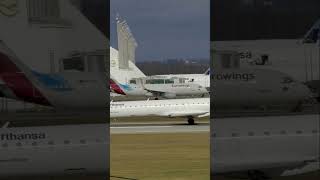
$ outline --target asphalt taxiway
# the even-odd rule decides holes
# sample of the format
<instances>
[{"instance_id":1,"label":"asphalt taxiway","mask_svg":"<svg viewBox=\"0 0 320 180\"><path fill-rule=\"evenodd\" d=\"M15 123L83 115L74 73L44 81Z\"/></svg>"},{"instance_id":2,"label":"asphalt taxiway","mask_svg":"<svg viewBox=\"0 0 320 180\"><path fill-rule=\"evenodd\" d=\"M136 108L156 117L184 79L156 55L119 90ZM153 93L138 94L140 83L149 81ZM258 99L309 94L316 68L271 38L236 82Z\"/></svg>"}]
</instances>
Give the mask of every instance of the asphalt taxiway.
<instances>
[{"instance_id":1,"label":"asphalt taxiway","mask_svg":"<svg viewBox=\"0 0 320 180\"><path fill-rule=\"evenodd\" d=\"M111 125L110 130L111 134L135 134L156 133L194 133L205 132L209 132L210 127L208 123L203 123L195 125L177 124L166 125L164 124L139 124L141 125L135 124L129 124L115 125Z\"/></svg>"}]
</instances>

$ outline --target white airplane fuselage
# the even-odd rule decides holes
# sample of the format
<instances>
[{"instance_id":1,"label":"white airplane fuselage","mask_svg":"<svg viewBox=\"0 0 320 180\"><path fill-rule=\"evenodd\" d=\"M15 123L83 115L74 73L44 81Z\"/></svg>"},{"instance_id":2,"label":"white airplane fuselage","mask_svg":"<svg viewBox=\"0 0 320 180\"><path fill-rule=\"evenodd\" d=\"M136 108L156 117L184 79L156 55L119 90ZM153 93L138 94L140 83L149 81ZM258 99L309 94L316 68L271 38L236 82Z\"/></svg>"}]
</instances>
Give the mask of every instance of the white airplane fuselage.
<instances>
[{"instance_id":1,"label":"white airplane fuselage","mask_svg":"<svg viewBox=\"0 0 320 180\"><path fill-rule=\"evenodd\" d=\"M14 53L3 44L0 44L0 60L1 58L0 77L1 83L0 88L1 96L27 102L53 107L56 109L93 109L97 110L106 108L105 103L107 100L107 93L106 78L103 72L88 72L70 71L54 73L42 73L32 70L17 58Z\"/></svg>"},{"instance_id":2,"label":"white airplane fuselage","mask_svg":"<svg viewBox=\"0 0 320 180\"><path fill-rule=\"evenodd\" d=\"M116 92L118 91L115 89L120 89L122 90L122 94L124 94L128 96L138 96L155 97L174 98L177 96L200 96L208 93L208 91L204 87L197 84L189 83L177 83L173 84L146 84L142 85L128 84L125 85L121 84L118 85L119 88L115 88L112 90ZM112 85L111 88L113 88Z\"/></svg>"},{"instance_id":3,"label":"white airplane fuselage","mask_svg":"<svg viewBox=\"0 0 320 180\"><path fill-rule=\"evenodd\" d=\"M0 149L0 177L27 176L49 176L64 175L87 174L107 174L109 160L107 154L108 154L107 137L108 132L107 125L103 124L93 124L91 125L71 125L44 127L3 128L0 129L0 136L1 140Z\"/></svg>"},{"instance_id":4,"label":"white airplane fuselage","mask_svg":"<svg viewBox=\"0 0 320 180\"><path fill-rule=\"evenodd\" d=\"M209 91L210 87L210 76L207 74L170 74L166 75L158 75L160 76L168 78L178 77L179 78L185 78L187 83L197 84L208 89Z\"/></svg>"},{"instance_id":5,"label":"white airplane fuselage","mask_svg":"<svg viewBox=\"0 0 320 180\"><path fill-rule=\"evenodd\" d=\"M220 106L253 106L268 105L291 104L295 105L313 97L309 88L302 83L293 79L292 77L284 73L275 70L265 69L241 68L243 69L237 69L217 70L211 74L212 82L212 94L214 95L215 105Z\"/></svg>"},{"instance_id":6,"label":"white airplane fuselage","mask_svg":"<svg viewBox=\"0 0 320 180\"><path fill-rule=\"evenodd\" d=\"M209 108L210 108L210 98L196 98L192 99L181 99L159 100L135 101L128 101L110 102L110 118L122 117L145 116L153 116L176 117L196 117L209 116L210 112Z\"/></svg>"},{"instance_id":7,"label":"white airplane fuselage","mask_svg":"<svg viewBox=\"0 0 320 180\"><path fill-rule=\"evenodd\" d=\"M211 144L213 145L211 151L211 174L224 174L239 173L244 172L245 176L248 171L256 170L264 173L268 176L291 175L313 171L319 169L319 115L304 115L261 117L237 118L226 118L220 119L218 118L211 120Z\"/></svg>"},{"instance_id":8,"label":"white airplane fuselage","mask_svg":"<svg viewBox=\"0 0 320 180\"><path fill-rule=\"evenodd\" d=\"M272 69L284 72L291 75L295 79L301 81L312 80L312 79L319 80L319 72L318 68L314 68L319 66L318 46L315 44L305 44L301 43L302 39L271 39L269 40L253 40L231 41L219 41L213 42L214 48L221 50L230 50L237 51L241 56L244 54L249 54L249 57L243 57L240 62L240 66L265 68ZM254 57L261 54L264 54L268 56L268 60L272 63L269 65L250 65L249 62L254 61L258 58Z\"/></svg>"}]
</instances>

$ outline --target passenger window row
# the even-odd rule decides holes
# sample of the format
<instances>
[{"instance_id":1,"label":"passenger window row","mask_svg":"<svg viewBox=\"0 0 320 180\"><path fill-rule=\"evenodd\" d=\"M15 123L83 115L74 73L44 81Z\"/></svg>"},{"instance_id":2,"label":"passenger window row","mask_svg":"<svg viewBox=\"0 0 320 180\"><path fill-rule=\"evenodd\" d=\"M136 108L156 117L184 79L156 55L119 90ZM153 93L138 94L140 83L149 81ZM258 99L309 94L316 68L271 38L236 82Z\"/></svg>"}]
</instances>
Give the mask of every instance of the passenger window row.
<instances>
[{"instance_id":1,"label":"passenger window row","mask_svg":"<svg viewBox=\"0 0 320 180\"><path fill-rule=\"evenodd\" d=\"M40 143L42 145L40 146L47 145L52 146L57 144L60 145L61 145L61 142L58 143L58 142L51 140L50 141L44 142L40 142L34 141L27 145L22 143L23 142L17 142L10 144L12 143L5 142L1 144L0 148L7 148L12 146L18 147L31 146L35 147L39 146ZM67 145L71 144L75 145L82 144L87 144L88 142L88 141L84 139L80 139L82 140L71 142L73 141L68 140L64 140L62 143L62 144ZM96 139L95 141L96 143L100 143L103 141L100 139Z\"/></svg>"},{"instance_id":2,"label":"passenger window row","mask_svg":"<svg viewBox=\"0 0 320 180\"><path fill-rule=\"evenodd\" d=\"M111 108L131 108L136 107L134 108L141 107L155 107L170 106L174 106L189 105L193 105L197 104L199 105L210 104L208 103L187 103L185 104L166 104L160 105L162 104L158 105L142 105L136 106L138 105L134 106L116 106L112 105Z\"/></svg>"},{"instance_id":3,"label":"passenger window row","mask_svg":"<svg viewBox=\"0 0 320 180\"><path fill-rule=\"evenodd\" d=\"M213 133L213 137L236 137L253 136L258 136L265 135L263 136L278 135L288 135L293 134L293 133L288 131L283 130L277 133L272 132L268 131L264 131L263 134L259 133L256 133L252 131L247 132L247 134L243 135L239 134L241 133L234 132L229 135L231 136L225 136L227 135L220 136L216 133ZM304 134L309 133L310 135L310 132L305 131L305 132L301 130L298 130L294 132L296 134ZM318 134L319 132L319 130L315 130L317 129L311 131L311 134Z\"/></svg>"}]
</instances>

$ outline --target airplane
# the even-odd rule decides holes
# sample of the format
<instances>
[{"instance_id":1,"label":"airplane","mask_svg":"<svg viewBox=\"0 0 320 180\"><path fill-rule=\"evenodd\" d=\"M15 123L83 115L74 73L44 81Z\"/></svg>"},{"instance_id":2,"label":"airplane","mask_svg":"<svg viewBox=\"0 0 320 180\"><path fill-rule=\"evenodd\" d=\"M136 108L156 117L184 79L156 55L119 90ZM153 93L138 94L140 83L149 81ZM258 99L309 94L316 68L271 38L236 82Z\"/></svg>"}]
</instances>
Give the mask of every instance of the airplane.
<instances>
[{"instance_id":1,"label":"airplane","mask_svg":"<svg viewBox=\"0 0 320 180\"><path fill-rule=\"evenodd\" d=\"M152 94L160 94L169 97L169 98L175 96L174 94L178 95L179 91L184 94L188 94L190 88L195 89L200 86L206 88L207 91L201 90L200 94L206 93L210 88L210 79L207 73L203 74L192 74L170 75L164 75L146 76L135 64L135 51L137 44L135 39L128 25L125 20L121 20L118 16L117 19L118 51L110 46L110 79L126 89L131 91L126 93L129 94L136 95L147 94L148 92L143 92L143 88L137 86L139 79L146 79L147 81L154 78L169 79L175 78L178 79L183 79L184 83L188 83L187 88L183 88L183 86L176 87L178 92L174 92L175 88L169 87L165 85L151 85L147 85L151 90L160 91L159 93L155 92L149 92L150 96ZM134 46L122 47L126 44L134 44ZM195 94L192 91L191 94ZM168 90L170 92L165 92ZM198 94L198 92L195 93Z\"/></svg>"},{"instance_id":2,"label":"airplane","mask_svg":"<svg viewBox=\"0 0 320 180\"><path fill-rule=\"evenodd\" d=\"M304 84L296 80L289 75L276 70L259 68L237 68L233 67L225 69L217 67L214 72L207 71L205 74L189 74L185 75L181 74L177 75L164 75L163 77L170 78L170 77L187 78L191 82L193 78L194 83L205 84L208 91L210 87L210 76L213 84L211 93L215 96L215 103L216 107L224 107L229 106L236 107L257 106L265 108L270 105L283 105L292 104L292 111L299 111L303 102L310 100L313 96L309 88ZM238 53L229 51L214 51L218 55L214 57L217 63L218 59L226 54L231 58L229 62L231 64L239 64L233 61L239 61L239 58L233 58L233 55L237 57ZM126 89L130 88L130 84L124 83L122 87L116 85L114 81L110 83L112 89L119 94L126 94ZM136 86L135 88L131 88L132 90L130 95L134 96L138 94L134 94ZM162 77L161 75L153 77ZM273 79L271 82L269 78Z\"/></svg>"},{"instance_id":3,"label":"airplane","mask_svg":"<svg viewBox=\"0 0 320 180\"><path fill-rule=\"evenodd\" d=\"M210 98L193 98L189 99L179 99L157 100L135 101L128 101L110 102L110 118L124 117L145 116L157 116L173 118L174 117L185 117L188 119L188 123L191 125L195 124L194 119L196 117L205 117L210 115Z\"/></svg>"},{"instance_id":4,"label":"airplane","mask_svg":"<svg viewBox=\"0 0 320 180\"><path fill-rule=\"evenodd\" d=\"M201 86L206 88L208 92L209 90L210 92L210 69L208 69L205 73L201 74L174 74L156 75L150 77L158 77L173 78L181 78L185 79L186 82L189 83L197 84Z\"/></svg>"},{"instance_id":5,"label":"airplane","mask_svg":"<svg viewBox=\"0 0 320 180\"><path fill-rule=\"evenodd\" d=\"M303 103L313 98L313 96L310 90L307 86L291 77L287 74L275 70L265 69L239 68L241 69L217 69L211 76L213 84L212 89L212 94L214 97L216 107L235 107L239 106L248 107L254 106L255 107L262 107L270 105L291 105L294 111L299 111Z\"/></svg>"},{"instance_id":6,"label":"airplane","mask_svg":"<svg viewBox=\"0 0 320 180\"><path fill-rule=\"evenodd\" d=\"M244 67L272 69L281 71L291 75L295 79L305 82L315 80L319 80L319 72L317 67L319 59L318 55L319 45L319 32L320 20L317 20L306 32L303 36L296 39L268 39L248 40L226 41L213 41L212 45L214 49L223 50L228 50L237 51L241 60L239 64Z\"/></svg>"},{"instance_id":7,"label":"airplane","mask_svg":"<svg viewBox=\"0 0 320 180\"><path fill-rule=\"evenodd\" d=\"M313 78L317 72L311 70L311 75L307 67L307 62L302 62L303 59L306 58L306 49L309 47L302 47L302 45L293 40L281 42L284 40L258 40L254 41L220 42L212 42L211 50L213 55L214 62L215 72L211 75L214 83L213 87L215 95L215 101L217 105L222 103L229 104L237 104L242 103L256 106L259 102L261 105L284 104L295 104L294 111L299 109L302 102L314 99L315 95L313 92L319 92L318 80L308 80L309 77ZM272 58L272 66L262 63L262 65L254 64L254 67L243 62L242 56L246 56L242 52L250 49L247 59L253 59L252 51L262 52L268 56L268 60ZM301 41L304 45L318 42L320 19L311 28ZM241 78L241 76L250 78L250 80ZM302 80L305 74L306 81ZM313 55L313 49L309 52ZM298 59L301 63L295 62ZM224 65L229 68L223 68Z\"/></svg>"},{"instance_id":8,"label":"airplane","mask_svg":"<svg viewBox=\"0 0 320 180\"><path fill-rule=\"evenodd\" d=\"M209 68L204 74L180 74L156 75L151 77L180 78L185 78L187 83L194 83L206 87L207 91L210 92L210 74L212 78L213 88L213 94L215 94L215 105L223 107L227 105L238 106L244 106L248 105L261 106L276 104L295 104L294 109L298 109L302 102L313 97L309 88L304 84L296 80L289 75L276 70L259 68L233 68L227 69L217 68L212 73ZM254 78L250 80L243 79L239 76L246 76ZM271 82L267 80L268 76L276 79ZM218 61L217 57L214 61ZM232 59L235 61L238 59Z\"/></svg>"},{"instance_id":9,"label":"airplane","mask_svg":"<svg viewBox=\"0 0 320 180\"><path fill-rule=\"evenodd\" d=\"M261 106L276 104L294 104L293 110L299 109L302 102L312 97L311 93L307 86L292 78L291 76L276 70L268 69L263 69L243 68L228 70L222 70L218 68L211 75L211 77L218 77L213 80L214 83L213 94L215 94L216 101L215 105L223 107L228 105L237 106L244 106L248 105ZM206 88L210 93L210 71L209 69L203 74L179 74L161 75L151 76L154 78L160 77L171 78L185 78L187 83L193 83L198 84ZM126 94L124 88L125 89L131 89L131 93L126 93L130 96L136 96L141 93L134 93L137 87L128 84L124 84L116 89L115 86L110 87L120 94ZM235 76L250 76L255 77L249 81L239 78L232 78ZM268 76L277 79L271 82L267 80ZM230 79L225 79L221 76L225 76Z\"/></svg>"},{"instance_id":10,"label":"airplane","mask_svg":"<svg viewBox=\"0 0 320 180\"><path fill-rule=\"evenodd\" d=\"M96 73L71 71L69 72L47 73L41 73L31 69L21 62L13 52L0 41L0 96L3 97L14 99L46 106L52 107L58 110L75 109L90 109L97 110L106 108L105 102L107 102L107 89L104 77L100 76Z\"/></svg>"},{"instance_id":11,"label":"airplane","mask_svg":"<svg viewBox=\"0 0 320 180\"><path fill-rule=\"evenodd\" d=\"M319 170L319 154L320 150L319 143L319 114L310 114L308 115L274 116L266 117L225 118L217 118L211 119L211 176L214 180L214 176L224 176L234 178L248 178L253 180L273 178L279 176L289 176L311 172Z\"/></svg>"},{"instance_id":12,"label":"airplane","mask_svg":"<svg viewBox=\"0 0 320 180\"><path fill-rule=\"evenodd\" d=\"M200 85L191 83L182 83L176 82L172 79L157 77L158 78L146 79L137 79L137 78L130 80L131 84L121 84L114 80L110 79L110 88L112 91L121 95L134 96L139 96L156 97L157 100L159 97L170 98L176 98L176 96L203 96L208 93L207 89Z\"/></svg>"},{"instance_id":13,"label":"airplane","mask_svg":"<svg viewBox=\"0 0 320 180\"><path fill-rule=\"evenodd\" d=\"M179 78L184 79L186 83L190 84L199 85L206 88L207 93L210 93L210 69L208 69L205 73L201 74L174 74L156 75L150 77L157 77L174 78Z\"/></svg>"},{"instance_id":14,"label":"airplane","mask_svg":"<svg viewBox=\"0 0 320 180\"><path fill-rule=\"evenodd\" d=\"M88 125L68 125L50 126L28 127L4 127L0 128L0 177L8 178L9 177L46 176L77 175L108 175L109 171L108 143L107 138L108 132L108 128L106 124L92 124Z\"/></svg>"},{"instance_id":15,"label":"airplane","mask_svg":"<svg viewBox=\"0 0 320 180\"><path fill-rule=\"evenodd\" d=\"M215 63L221 63L218 65L213 65L214 69L203 74L179 74L159 75L148 77L151 78L163 77L168 78L185 78L189 84L194 83L206 88L208 92L215 96L215 106L225 108L225 106L241 107L246 107L250 105L257 106L265 108L275 104L279 105L280 104L293 104L292 111L298 111L303 103L314 97L307 86L290 75L276 70L270 69L242 67L239 52L233 52L224 50L214 49L218 46L215 45L211 47L212 54L211 61ZM139 78L147 78L134 63L132 60L127 60L129 67L127 68L120 68L119 64L127 59L120 58L124 55L130 54L134 54L136 48L126 49L120 49L119 52L112 48L111 58L113 63L110 62L110 75L112 80L124 85L122 89L117 87L119 94L126 94L124 88L130 88L130 81ZM119 44L124 44L129 43L129 40L122 38L117 38L120 40L126 41ZM118 37L122 35L123 31L118 31ZM130 30L130 38L135 42ZM212 80L212 90L210 87L210 80ZM268 77L272 78L273 82L269 80ZM228 66L228 68L221 67L223 66ZM132 88L132 92L136 88ZM137 95L133 93L130 95Z\"/></svg>"},{"instance_id":16,"label":"airplane","mask_svg":"<svg viewBox=\"0 0 320 180\"><path fill-rule=\"evenodd\" d=\"M49 3L42 3L39 1L18 1L2 1L1 5L16 11L16 14L6 13L0 16L1 27L0 32L0 96L3 97L50 107L60 111L69 110L85 109L92 110L105 110L108 99L108 81L104 69L107 57L107 53L105 50L109 41L105 36L79 9L73 1L65 1L53 0ZM46 11L49 7L57 15L58 19L51 17L50 12ZM30 12L35 12L35 14L30 14Z\"/></svg>"},{"instance_id":17,"label":"airplane","mask_svg":"<svg viewBox=\"0 0 320 180\"><path fill-rule=\"evenodd\" d=\"M115 56L110 58L113 59L114 64L110 65L110 82L110 88L112 92L117 93L121 95L134 96L147 96L149 97L156 96L156 100L158 97L171 98L175 98L176 96L201 95L207 94L210 86L210 78L205 74L201 74L193 76L191 73L189 77L181 75L182 76L168 75L145 76L137 66L131 62L129 64L131 68L125 69L120 69L114 66L118 60ZM150 79L158 79L164 82L160 84L152 83L146 84L147 81L153 81ZM172 78L178 79L182 79L185 83L174 83L177 85L172 84ZM115 52L112 54L115 54L116 49L110 48ZM171 82L166 84L165 81ZM125 78L128 81L124 81ZM193 77L193 79L190 78Z\"/></svg>"}]
</instances>

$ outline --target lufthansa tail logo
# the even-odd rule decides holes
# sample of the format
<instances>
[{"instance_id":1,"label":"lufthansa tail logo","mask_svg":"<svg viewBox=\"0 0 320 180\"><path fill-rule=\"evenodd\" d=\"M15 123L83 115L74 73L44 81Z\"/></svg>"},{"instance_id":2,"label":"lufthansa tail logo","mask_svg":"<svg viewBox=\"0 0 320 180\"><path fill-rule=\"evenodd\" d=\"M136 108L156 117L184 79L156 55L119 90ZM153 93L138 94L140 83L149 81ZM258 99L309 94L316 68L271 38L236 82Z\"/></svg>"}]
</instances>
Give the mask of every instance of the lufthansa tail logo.
<instances>
[{"instance_id":1,"label":"lufthansa tail logo","mask_svg":"<svg viewBox=\"0 0 320 180\"><path fill-rule=\"evenodd\" d=\"M14 16L18 13L18 0L0 0L0 13L4 15L9 17Z\"/></svg>"}]
</instances>

